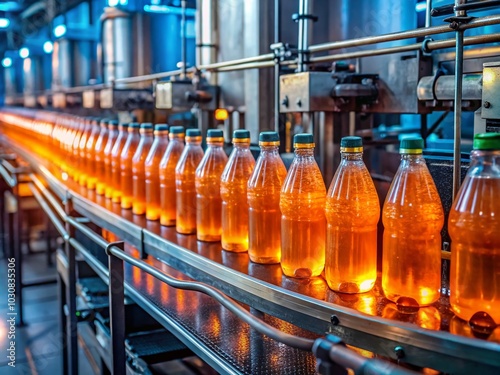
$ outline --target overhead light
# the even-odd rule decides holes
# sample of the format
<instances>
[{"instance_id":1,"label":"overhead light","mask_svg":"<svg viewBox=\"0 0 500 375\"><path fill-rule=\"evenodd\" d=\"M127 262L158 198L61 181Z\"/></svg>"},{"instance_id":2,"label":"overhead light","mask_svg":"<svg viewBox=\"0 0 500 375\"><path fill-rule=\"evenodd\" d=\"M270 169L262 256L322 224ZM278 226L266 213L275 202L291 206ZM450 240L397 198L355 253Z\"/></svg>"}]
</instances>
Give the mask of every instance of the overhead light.
<instances>
[{"instance_id":1,"label":"overhead light","mask_svg":"<svg viewBox=\"0 0 500 375\"><path fill-rule=\"evenodd\" d=\"M7 28L10 24L10 20L7 18L2 18L4 17L0 18L0 28Z\"/></svg>"},{"instance_id":2,"label":"overhead light","mask_svg":"<svg viewBox=\"0 0 500 375\"><path fill-rule=\"evenodd\" d=\"M55 27L53 31L55 37L57 38L61 37L65 34L67 30L65 25L59 25Z\"/></svg>"},{"instance_id":3,"label":"overhead light","mask_svg":"<svg viewBox=\"0 0 500 375\"><path fill-rule=\"evenodd\" d=\"M43 51L48 54L52 53L53 51L53 43L50 41L46 41L43 45Z\"/></svg>"},{"instance_id":4,"label":"overhead light","mask_svg":"<svg viewBox=\"0 0 500 375\"><path fill-rule=\"evenodd\" d=\"M28 48L24 47L19 50L19 56L24 59L28 57L30 52Z\"/></svg>"},{"instance_id":5,"label":"overhead light","mask_svg":"<svg viewBox=\"0 0 500 375\"><path fill-rule=\"evenodd\" d=\"M8 67L12 66L12 59L8 57L6 57L2 59L2 65L4 68L8 68Z\"/></svg>"},{"instance_id":6,"label":"overhead light","mask_svg":"<svg viewBox=\"0 0 500 375\"><path fill-rule=\"evenodd\" d=\"M119 3L119 0L108 0L108 6L112 7L116 7Z\"/></svg>"},{"instance_id":7,"label":"overhead light","mask_svg":"<svg viewBox=\"0 0 500 375\"><path fill-rule=\"evenodd\" d=\"M22 8L21 4L20 4L16 1L6 1L8 2L4 2L0 3L0 11L7 12L12 12L21 10Z\"/></svg>"}]
</instances>

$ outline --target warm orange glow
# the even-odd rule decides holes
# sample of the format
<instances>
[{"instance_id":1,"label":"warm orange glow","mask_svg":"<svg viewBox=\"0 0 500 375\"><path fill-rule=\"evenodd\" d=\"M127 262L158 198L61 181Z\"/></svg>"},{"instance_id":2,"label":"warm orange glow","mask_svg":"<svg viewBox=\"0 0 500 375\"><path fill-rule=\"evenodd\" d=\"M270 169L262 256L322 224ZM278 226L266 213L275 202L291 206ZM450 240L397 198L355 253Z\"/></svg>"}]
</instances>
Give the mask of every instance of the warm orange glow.
<instances>
[{"instance_id":1,"label":"warm orange glow","mask_svg":"<svg viewBox=\"0 0 500 375\"><path fill-rule=\"evenodd\" d=\"M219 108L215 110L215 114L214 115L216 120L221 121L227 120L229 116L229 114L227 110L222 108Z\"/></svg>"}]
</instances>

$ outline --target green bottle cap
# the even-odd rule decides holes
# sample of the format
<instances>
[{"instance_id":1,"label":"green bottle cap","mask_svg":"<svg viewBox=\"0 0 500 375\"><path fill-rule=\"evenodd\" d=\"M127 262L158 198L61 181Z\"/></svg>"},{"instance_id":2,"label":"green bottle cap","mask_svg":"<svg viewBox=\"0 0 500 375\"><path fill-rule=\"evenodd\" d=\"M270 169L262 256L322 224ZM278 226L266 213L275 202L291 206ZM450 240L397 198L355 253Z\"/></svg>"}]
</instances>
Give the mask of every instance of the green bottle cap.
<instances>
[{"instance_id":1,"label":"green bottle cap","mask_svg":"<svg viewBox=\"0 0 500 375\"><path fill-rule=\"evenodd\" d=\"M250 133L248 130L240 129L239 130L235 130L233 133L233 138L238 139L246 139L250 138Z\"/></svg>"},{"instance_id":2,"label":"green bottle cap","mask_svg":"<svg viewBox=\"0 0 500 375\"><path fill-rule=\"evenodd\" d=\"M491 133L482 133L474 135L473 146L473 150L500 150L500 133L489 132Z\"/></svg>"},{"instance_id":3,"label":"green bottle cap","mask_svg":"<svg viewBox=\"0 0 500 375\"><path fill-rule=\"evenodd\" d=\"M303 133L301 134L296 134L294 137L294 148L312 148L315 146L314 143L313 135L308 133Z\"/></svg>"},{"instance_id":4,"label":"green bottle cap","mask_svg":"<svg viewBox=\"0 0 500 375\"><path fill-rule=\"evenodd\" d=\"M409 137L401 140L400 145L400 153L403 154L421 154L423 149L424 145L423 139L420 137Z\"/></svg>"},{"instance_id":5,"label":"green bottle cap","mask_svg":"<svg viewBox=\"0 0 500 375\"><path fill-rule=\"evenodd\" d=\"M279 142L280 140L279 135L277 132L271 131L267 131L265 132L261 132L259 136L259 142Z\"/></svg>"},{"instance_id":6,"label":"green bottle cap","mask_svg":"<svg viewBox=\"0 0 500 375\"><path fill-rule=\"evenodd\" d=\"M150 130L154 129L153 128L153 124L151 123L142 123L140 126L141 129Z\"/></svg>"},{"instance_id":7,"label":"green bottle cap","mask_svg":"<svg viewBox=\"0 0 500 375\"><path fill-rule=\"evenodd\" d=\"M154 128L155 131L167 131L169 130L169 126L166 124L156 124Z\"/></svg>"},{"instance_id":8,"label":"green bottle cap","mask_svg":"<svg viewBox=\"0 0 500 375\"><path fill-rule=\"evenodd\" d=\"M186 136L191 137L201 137L201 131L197 129L187 129L186 134Z\"/></svg>"},{"instance_id":9,"label":"green bottle cap","mask_svg":"<svg viewBox=\"0 0 500 375\"><path fill-rule=\"evenodd\" d=\"M348 137L343 137L341 140L340 147L340 151L343 152L350 153L348 152L354 153L363 151L363 147L362 138L357 136L346 136Z\"/></svg>"},{"instance_id":10,"label":"green bottle cap","mask_svg":"<svg viewBox=\"0 0 500 375\"><path fill-rule=\"evenodd\" d=\"M174 126L170 127L170 134L184 134L185 131L183 126Z\"/></svg>"},{"instance_id":11,"label":"green bottle cap","mask_svg":"<svg viewBox=\"0 0 500 375\"><path fill-rule=\"evenodd\" d=\"M207 137L210 138L223 138L223 132L222 130L214 129L209 129L207 132Z\"/></svg>"}]
</instances>

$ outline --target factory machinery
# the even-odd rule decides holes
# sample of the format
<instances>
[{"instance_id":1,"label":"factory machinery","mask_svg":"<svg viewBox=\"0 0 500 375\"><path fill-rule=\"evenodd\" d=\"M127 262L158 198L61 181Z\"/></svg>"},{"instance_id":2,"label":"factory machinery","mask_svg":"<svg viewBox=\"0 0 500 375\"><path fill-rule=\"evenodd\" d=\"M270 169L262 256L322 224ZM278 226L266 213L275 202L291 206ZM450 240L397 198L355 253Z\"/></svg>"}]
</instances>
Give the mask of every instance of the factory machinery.
<instances>
[{"instance_id":1,"label":"factory machinery","mask_svg":"<svg viewBox=\"0 0 500 375\"><path fill-rule=\"evenodd\" d=\"M114 374L154 372L153 367L163 361L195 354L219 373L270 374L348 374L405 374L409 373L492 374L500 373L500 328L462 321L449 310L449 236L443 228L442 294L438 303L412 311L402 311L383 297L379 281L369 293L347 295L331 291L322 277L300 280L283 277L280 265L261 265L250 262L247 255L222 251L220 243L204 243L125 210L99 195L72 182L62 171L37 152L37 147L24 147L3 129L12 125L13 114L40 124L60 113L162 123L168 118L187 125L179 114L187 114L204 135L209 128L223 128L228 138L234 129L249 129L254 145L261 130L277 130L281 135L283 160L289 158L291 138L297 130L314 133L316 158L328 185L339 162L340 138L345 135L362 135L366 148L365 158L382 201L400 159L394 150L400 133L417 132L427 141L426 158L447 214L468 166L470 143L461 133L499 132L500 117L498 93L500 85L500 10L498 1L417 2L425 10L417 15L414 2L361 1L227 1L199 0L196 5L196 58L193 67L188 65L186 31L180 41L181 61L178 69L145 75L143 51L130 41L143 35L136 17L116 7L107 8L101 18L101 84L78 84L77 40L60 39L53 55L52 90L40 91L35 81L36 64L24 64L25 84L22 94L17 93L6 69L6 108L2 109L0 131L3 226L16 259L19 324L23 324L21 229L27 212L23 207L27 186L60 237L57 262L65 372L78 373L78 336L95 341L103 368ZM449 121L453 142L437 142L431 135ZM183 28L190 10L184 0L177 12ZM410 126L390 127L410 118Z\"/></svg>"}]
</instances>

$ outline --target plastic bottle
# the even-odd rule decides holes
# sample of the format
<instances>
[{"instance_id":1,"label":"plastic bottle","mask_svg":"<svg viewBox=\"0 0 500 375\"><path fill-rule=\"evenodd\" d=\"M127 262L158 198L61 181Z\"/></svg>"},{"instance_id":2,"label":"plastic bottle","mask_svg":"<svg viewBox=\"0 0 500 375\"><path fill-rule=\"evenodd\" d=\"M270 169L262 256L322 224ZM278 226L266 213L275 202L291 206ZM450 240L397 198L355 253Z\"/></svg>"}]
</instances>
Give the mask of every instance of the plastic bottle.
<instances>
[{"instance_id":1,"label":"plastic bottle","mask_svg":"<svg viewBox=\"0 0 500 375\"><path fill-rule=\"evenodd\" d=\"M479 325L485 328L493 328L500 323L500 178L500 133L478 134L474 137L470 168L453 204L450 214L448 229L452 240L451 249L450 303L455 314L474 325Z\"/></svg>"},{"instance_id":2,"label":"plastic bottle","mask_svg":"<svg viewBox=\"0 0 500 375\"><path fill-rule=\"evenodd\" d=\"M280 201L280 192L287 173L286 168L279 154L279 136L277 132L262 132L259 136L259 144L261 151L252 174L249 179L248 184L249 224L249 257L252 262L265 264L272 263L279 263L281 259L281 213L279 205Z\"/></svg>"},{"instance_id":3,"label":"plastic bottle","mask_svg":"<svg viewBox=\"0 0 500 375\"><path fill-rule=\"evenodd\" d=\"M201 241L212 242L220 241L222 227L221 218L222 202L220 194L220 177L228 159L223 147L224 140L222 130L210 129L207 133L207 147L206 152L196 171L197 215L197 239Z\"/></svg>"},{"instance_id":4,"label":"plastic bottle","mask_svg":"<svg viewBox=\"0 0 500 375\"><path fill-rule=\"evenodd\" d=\"M88 167L86 151L86 147L87 141L91 133L94 126L93 127L94 118L89 117L84 120L85 122L84 132L83 132L80 140L78 149L79 151L79 159L80 173L78 183L82 186L86 186L87 180L88 171Z\"/></svg>"},{"instance_id":5,"label":"plastic bottle","mask_svg":"<svg viewBox=\"0 0 500 375\"><path fill-rule=\"evenodd\" d=\"M281 235L282 251L281 264L283 272L287 277L306 278L320 275L324 267L325 259L325 241L326 223L324 207L325 206L326 188L319 168L314 158L314 143L312 134L296 134L294 140L295 156L283 185L280 196L280 206L282 214L281 227Z\"/></svg>"},{"instance_id":6,"label":"plastic bottle","mask_svg":"<svg viewBox=\"0 0 500 375\"><path fill-rule=\"evenodd\" d=\"M124 209L128 209L132 208L133 200L133 189L132 160L140 140L140 135L139 131L140 127L139 123L130 123L128 126L128 135L120 156L120 175L121 207Z\"/></svg>"},{"instance_id":7,"label":"plastic bottle","mask_svg":"<svg viewBox=\"0 0 500 375\"><path fill-rule=\"evenodd\" d=\"M382 278L382 285L385 297L403 307L416 307L429 305L436 301L439 297L441 285L441 250L442 246L440 232L444 222L444 215L442 205L435 185L422 155L423 141L419 136L402 140L400 145L401 163L389 189L384 205L382 217L384 226Z\"/></svg>"},{"instance_id":8,"label":"plastic bottle","mask_svg":"<svg viewBox=\"0 0 500 375\"><path fill-rule=\"evenodd\" d=\"M248 205L247 190L248 180L252 172L255 165L255 160L250 150L250 132L247 130L237 130L233 132L233 143L234 147L231 153L221 176L222 221L222 234L221 241L223 249L236 252L244 252L248 250L248 223L249 219L248 214Z\"/></svg>"},{"instance_id":9,"label":"plastic bottle","mask_svg":"<svg viewBox=\"0 0 500 375\"><path fill-rule=\"evenodd\" d=\"M160 191L159 170L159 166L161 159L165 152L168 145L168 140L169 128L167 124L156 124L154 130L154 140L145 162L145 184L146 206L146 220L159 220L160 216Z\"/></svg>"},{"instance_id":10,"label":"plastic bottle","mask_svg":"<svg viewBox=\"0 0 500 375\"><path fill-rule=\"evenodd\" d=\"M83 118L76 119L78 126L78 131L73 141L72 153L73 157L74 170L72 178L75 182L79 182L80 175L82 172L83 164L81 160L79 152L79 148L80 142L84 133L86 124Z\"/></svg>"},{"instance_id":11,"label":"plastic bottle","mask_svg":"<svg viewBox=\"0 0 500 375\"><path fill-rule=\"evenodd\" d=\"M99 136L100 130L99 119L92 120L92 129L86 143L85 149L86 155L86 164L87 168L86 173L87 176L86 181L86 185L87 189L95 189L97 180L95 172L96 172L95 149L95 145Z\"/></svg>"},{"instance_id":12,"label":"plastic bottle","mask_svg":"<svg viewBox=\"0 0 500 375\"><path fill-rule=\"evenodd\" d=\"M118 134L111 151L111 181L112 193L111 198L114 203L121 203L121 153L128 137L128 124L122 123L118 125Z\"/></svg>"},{"instance_id":13,"label":"plastic bottle","mask_svg":"<svg viewBox=\"0 0 500 375\"><path fill-rule=\"evenodd\" d=\"M104 195L105 191L105 173L104 152L105 146L106 146L109 134L108 129L109 120L101 120L100 125L100 132L96 142L94 151L95 153L95 164L96 190L96 194L100 195Z\"/></svg>"},{"instance_id":14,"label":"plastic bottle","mask_svg":"<svg viewBox=\"0 0 500 375\"><path fill-rule=\"evenodd\" d=\"M182 153L175 169L176 199L176 231L183 234L191 234L196 233L196 200L195 173L204 153L201 144L202 139L201 132L197 129L188 129L186 133L186 145Z\"/></svg>"},{"instance_id":15,"label":"plastic bottle","mask_svg":"<svg viewBox=\"0 0 500 375\"><path fill-rule=\"evenodd\" d=\"M119 133L118 126L118 122L113 120L108 122L108 138L104 150L104 171L105 193L105 198L112 198L113 189L112 168L112 150L116 140Z\"/></svg>"},{"instance_id":16,"label":"plastic bottle","mask_svg":"<svg viewBox=\"0 0 500 375\"><path fill-rule=\"evenodd\" d=\"M377 276L377 226L380 216L380 205L376 189L369 173L363 161L363 152L362 139L358 137L343 137L340 144L341 162L333 178L327 195L325 212L327 220L325 272L325 279L332 290L345 293L362 293L371 290L375 283Z\"/></svg>"},{"instance_id":17,"label":"plastic bottle","mask_svg":"<svg viewBox=\"0 0 500 375\"><path fill-rule=\"evenodd\" d=\"M184 142L185 134L184 127L180 126L174 126L170 128L169 140L170 139L167 149L161 160L159 169L160 187L160 201L161 207L160 224L166 226L174 226L176 223L176 194L175 171L176 166L184 148Z\"/></svg>"},{"instance_id":18,"label":"plastic bottle","mask_svg":"<svg viewBox=\"0 0 500 375\"><path fill-rule=\"evenodd\" d=\"M145 162L146 159L153 142L153 125L150 123L143 123L140 127L140 140L135 153L132 159L133 196L132 210L134 215L141 215L145 214L146 210Z\"/></svg>"}]
</instances>

